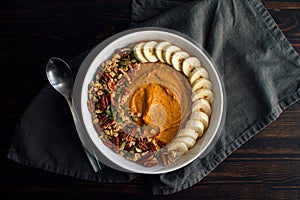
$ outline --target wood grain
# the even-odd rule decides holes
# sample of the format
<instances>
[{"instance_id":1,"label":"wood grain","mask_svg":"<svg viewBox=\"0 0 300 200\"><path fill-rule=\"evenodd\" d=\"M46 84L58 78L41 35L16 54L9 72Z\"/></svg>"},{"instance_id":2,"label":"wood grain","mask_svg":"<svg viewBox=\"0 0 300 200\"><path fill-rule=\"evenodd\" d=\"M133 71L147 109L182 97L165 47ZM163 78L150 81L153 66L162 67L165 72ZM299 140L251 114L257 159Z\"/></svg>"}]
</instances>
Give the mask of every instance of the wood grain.
<instances>
[{"instance_id":1,"label":"wood grain","mask_svg":"<svg viewBox=\"0 0 300 200\"><path fill-rule=\"evenodd\" d=\"M265 2L265 4L264 4L270 13L281 30L299 54L300 52L300 2L282 2L278 3L271 1L273 2Z\"/></svg>"},{"instance_id":2,"label":"wood grain","mask_svg":"<svg viewBox=\"0 0 300 200\"><path fill-rule=\"evenodd\" d=\"M50 56L58 56L67 60L99 43L103 39L128 27L130 20L130 0L95 0L83 1L75 0L69 1L5 0L0 7L0 45L0 66L7 71L0 74L0 118L2 127L0 137L0 198L8 197L12 198L20 196L25 197L40 197L50 199L65 196L74 199L88 198L149 199L173 199L177 198L206 199L300 199L300 103L296 103L283 112L280 118L250 140L230 156L205 178L197 184L183 191L167 196L153 197L146 177L139 178L129 183L111 184L104 184L67 177L20 165L6 158L15 124L31 101L47 81L44 72L45 65ZM300 53L300 1L264 0L264 4L276 22L298 53Z\"/></svg>"}]
</instances>

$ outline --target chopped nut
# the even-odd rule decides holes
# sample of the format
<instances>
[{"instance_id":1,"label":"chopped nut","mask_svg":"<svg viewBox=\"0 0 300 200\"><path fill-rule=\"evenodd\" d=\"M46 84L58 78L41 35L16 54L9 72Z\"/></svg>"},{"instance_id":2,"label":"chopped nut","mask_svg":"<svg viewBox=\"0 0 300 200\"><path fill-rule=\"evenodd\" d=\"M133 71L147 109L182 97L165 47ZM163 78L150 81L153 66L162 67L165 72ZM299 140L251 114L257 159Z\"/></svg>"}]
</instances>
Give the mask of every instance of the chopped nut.
<instances>
[{"instance_id":1,"label":"chopped nut","mask_svg":"<svg viewBox=\"0 0 300 200\"><path fill-rule=\"evenodd\" d=\"M111 71L110 74L113 78L116 74L115 72Z\"/></svg>"},{"instance_id":2,"label":"chopped nut","mask_svg":"<svg viewBox=\"0 0 300 200\"><path fill-rule=\"evenodd\" d=\"M99 122L98 118L94 118L93 120L93 124L97 124Z\"/></svg>"}]
</instances>

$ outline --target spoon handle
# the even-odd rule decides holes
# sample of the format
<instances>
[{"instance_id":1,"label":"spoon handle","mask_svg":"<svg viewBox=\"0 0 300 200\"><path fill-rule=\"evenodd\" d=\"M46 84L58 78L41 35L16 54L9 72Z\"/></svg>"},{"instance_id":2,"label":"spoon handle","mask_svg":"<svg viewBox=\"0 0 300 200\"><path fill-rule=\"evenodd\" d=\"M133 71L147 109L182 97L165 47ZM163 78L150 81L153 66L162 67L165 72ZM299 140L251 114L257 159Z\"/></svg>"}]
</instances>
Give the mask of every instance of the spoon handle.
<instances>
[{"instance_id":1,"label":"spoon handle","mask_svg":"<svg viewBox=\"0 0 300 200\"><path fill-rule=\"evenodd\" d=\"M93 150L93 148L90 148L94 152L90 153L87 149L86 146L88 146L92 147L92 146L89 140L83 137L81 133L83 133L84 132L82 124L75 109L73 108L72 104L72 100L70 97L66 97L69 107L71 111L76 129L80 140L89 161L92 166L94 171L97 172L101 170L102 169L100 164L94 151Z\"/></svg>"}]
</instances>

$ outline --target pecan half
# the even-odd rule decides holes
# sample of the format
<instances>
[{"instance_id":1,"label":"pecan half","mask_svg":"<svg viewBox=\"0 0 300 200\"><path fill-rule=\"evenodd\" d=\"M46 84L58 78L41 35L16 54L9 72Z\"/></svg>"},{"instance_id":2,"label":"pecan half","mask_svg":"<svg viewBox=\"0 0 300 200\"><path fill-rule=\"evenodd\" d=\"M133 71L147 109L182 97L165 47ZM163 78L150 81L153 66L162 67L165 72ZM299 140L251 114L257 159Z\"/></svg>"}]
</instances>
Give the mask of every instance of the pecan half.
<instances>
[{"instance_id":1,"label":"pecan half","mask_svg":"<svg viewBox=\"0 0 300 200\"><path fill-rule=\"evenodd\" d=\"M107 95L102 95L101 98L101 110L104 111L105 111L108 105L108 99Z\"/></svg>"},{"instance_id":2,"label":"pecan half","mask_svg":"<svg viewBox=\"0 0 300 200\"><path fill-rule=\"evenodd\" d=\"M146 151L150 148L148 147L146 142L148 141L144 138L139 137L138 140L138 145L139 145L141 150L144 151Z\"/></svg>"},{"instance_id":3,"label":"pecan half","mask_svg":"<svg viewBox=\"0 0 300 200\"><path fill-rule=\"evenodd\" d=\"M131 136L135 136L137 131L137 128L135 127L134 126L131 130L130 134Z\"/></svg>"},{"instance_id":4,"label":"pecan half","mask_svg":"<svg viewBox=\"0 0 300 200\"><path fill-rule=\"evenodd\" d=\"M99 124L94 124L94 127L97 133L99 134L101 131L101 126L100 128Z\"/></svg>"},{"instance_id":5,"label":"pecan half","mask_svg":"<svg viewBox=\"0 0 300 200\"><path fill-rule=\"evenodd\" d=\"M117 152L119 151L120 141L118 137L113 137L113 139L112 139L114 144L113 149L116 153Z\"/></svg>"},{"instance_id":6,"label":"pecan half","mask_svg":"<svg viewBox=\"0 0 300 200\"><path fill-rule=\"evenodd\" d=\"M149 160L153 159L155 155L153 154L155 153L151 152L148 151L141 154L141 160Z\"/></svg>"},{"instance_id":7,"label":"pecan half","mask_svg":"<svg viewBox=\"0 0 300 200\"><path fill-rule=\"evenodd\" d=\"M110 74L106 72L106 73L103 74L106 79L106 82L111 82L112 81L113 83L113 79Z\"/></svg>"},{"instance_id":8,"label":"pecan half","mask_svg":"<svg viewBox=\"0 0 300 200\"><path fill-rule=\"evenodd\" d=\"M168 154L163 152L161 152L160 157L164 166L166 166L168 163Z\"/></svg>"},{"instance_id":9,"label":"pecan half","mask_svg":"<svg viewBox=\"0 0 300 200\"><path fill-rule=\"evenodd\" d=\"M126 140L127 134L123 131L121 132L119 132L119 139L122 141Z\"/></svg>"},{"instance_id":10,"label":"pecan half","mask_svg":"<svg viewBox=\"0 0 300 200\"><path fill-rule=\"evenodd\" d=\"M105 145L110 148L111 148L115 145L111 144L113 143L105 139L102 139L102 140L104 144Z\"/></svg>"},{"instance_id":11,"label":"pecan half","mask_svg":"<svg viewBox=\"0 0 300 200\"><path fill-rule=\"evenodd\" d=\"M115 146L119 147L120 143L120 141L118 137L113 137L113 142Z\"/></svg>"},{"instance_id":12,"label":"pecan half","mask_svg":"<svg viewBox=\"0 0 300 200\"><path fill-rule=\"evenodd\" d=\"M143 164L144 166L148 167L152 167L157 165L158 163L158 161L155 157L154 159L145 161Z\"/></svg>"},{"instance_id":13,"label":"pecan half","mask_svg":"<svg viewBox=\"0 0 300 200\"><path fill-rule=\"evenodd\" d=\"M113 90L115 89L115 83L113 79L110 79L107 84L110 89Z\"/></svg>"},{"instance_id":14,"label":"pecan half","mask_svg":"<svg viewBox=\"0 0 300 200\"><path fill-rule=\"evenodd\" d=\"M147 143L150 149L150 151L155 152L156 150L156 146L151 142L149 142Z\"/></svg>"},{"instance_id":15,"label":"pecan half","mask_svg":"<svg viewBox=\"0 0 300 200\"><path fill-rule=\"evenodd\" d=\"M153 152L145 152L141 154L141 158L135 162L139 163L137 164L141 164L148 167L154 166L158 164L158 161Z\"/></svg>"},{"instance_id":16,"label":"pecan half","mask_svg":"<svg viewBox=\"0 0 300 200\"><path fill-rule=\"evenodd\" d=\"M164 141L158 140L157 142L158 146L162 148L162 147L166 146L166 143Z\"/></svg>"},{"instance_id":17,"label":"pecan half","mask_svg":"<svg viewBox=\"0 0 300 200\"><path fill-rule=\"evenodd\" d=\"M110 96L110 101L112 106L115 106L115 100L114 102L115 93L111 93Z\"/></svg>"},{"instance_id":18,"label":"pecan half","mask_svg":"<svg viewBox=\"0 0 300 200\"><path fill-rule=\"evenodd\" d=\"M94 111L95 107L95 105L92 100L88 100L87 104L88 108L89 111L92 112Z\"/></svg>"}]
</instances>

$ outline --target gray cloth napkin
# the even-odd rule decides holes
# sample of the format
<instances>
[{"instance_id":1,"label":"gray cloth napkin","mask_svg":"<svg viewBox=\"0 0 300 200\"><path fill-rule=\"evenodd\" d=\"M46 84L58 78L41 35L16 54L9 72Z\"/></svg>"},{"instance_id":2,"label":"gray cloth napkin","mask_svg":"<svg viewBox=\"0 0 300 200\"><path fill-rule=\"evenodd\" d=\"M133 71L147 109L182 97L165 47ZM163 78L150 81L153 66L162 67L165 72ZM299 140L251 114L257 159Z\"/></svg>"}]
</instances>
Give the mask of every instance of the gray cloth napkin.
<instances>
[{"instance_id":1,"label":"gray cloth napkin","mask_svg":"<svg viewBox=\"0 0 300 200\"><path fill-rule=\"evenodd\" d=\"M205 0L191 1L151 0L132 0L132 27L148 26L170 28L186 34L201 44L204 49L208 52L218 67L225 85L227 104L225 124L220 137L211 151L204 157L199 158L187 166L173 172L160 175L152 175L147 177L154 194L171 194L190 187L200 181L221 163L224 159L252 137L272 122L277 119L282 111L297 101L300 96L300 59L298 54L293 48L279 29L268 12L259 0L242 1L238 0ZM25 112L16 127L8 157L17 162L57 173L89 180L104 182L128 182L140 175L120 172L104 166L102 171L98 173L93 173L79 143L79 139L75 137L75 128L65 100L48 85L38 95ZM69 63L76 72L85 55L84 53Z\"/></svg>"}]
</instances>

